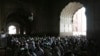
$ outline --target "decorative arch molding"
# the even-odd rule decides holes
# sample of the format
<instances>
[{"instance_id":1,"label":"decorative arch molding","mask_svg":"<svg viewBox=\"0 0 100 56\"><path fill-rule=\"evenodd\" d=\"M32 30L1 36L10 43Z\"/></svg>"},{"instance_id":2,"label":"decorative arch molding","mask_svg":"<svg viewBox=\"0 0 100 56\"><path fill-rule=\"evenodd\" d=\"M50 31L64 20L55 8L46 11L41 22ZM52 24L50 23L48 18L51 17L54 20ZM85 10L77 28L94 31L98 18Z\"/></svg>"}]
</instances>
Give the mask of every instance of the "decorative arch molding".
<instances>
[{"instance_id":1,"label":"decorative arch molding","mask_svg":"<svg viewBox=\"0 0 100 56\"><path fill-rule=\"evenodd\" d=\"M66 17L64 16L69 17L67 16L72 17L73 17L73 16L77 10L81 8L82 6L83 8L83 4L82 4L79 2L71 2L63 8L60 15L61 15L60 18L62 17ZM66 12L67 12L67 13L66 14Z\"/></svg>"}]
</instances>

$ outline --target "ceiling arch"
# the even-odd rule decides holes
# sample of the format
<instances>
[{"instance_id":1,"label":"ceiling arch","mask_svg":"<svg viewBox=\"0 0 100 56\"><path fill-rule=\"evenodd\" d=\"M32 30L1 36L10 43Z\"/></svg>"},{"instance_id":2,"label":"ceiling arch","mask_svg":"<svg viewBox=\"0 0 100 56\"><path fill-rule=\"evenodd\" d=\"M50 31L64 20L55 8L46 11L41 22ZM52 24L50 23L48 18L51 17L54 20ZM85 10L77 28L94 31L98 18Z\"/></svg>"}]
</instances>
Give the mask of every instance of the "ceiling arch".
<instances>
[{"instance_id":1,"label":"ceiling arch","mask_svg":"<svg viewBox=\"0 0 100 56\"><path fill-rule=\"evenodd\" d=\"M65 6L61 12L60 17L60 19L66 18L67 19L71 18L69 19L72 20L72 18L75 12L82 7L84 6L80 3L78 2L71 2L66 6Z\"/></svg>"}]
</instances>

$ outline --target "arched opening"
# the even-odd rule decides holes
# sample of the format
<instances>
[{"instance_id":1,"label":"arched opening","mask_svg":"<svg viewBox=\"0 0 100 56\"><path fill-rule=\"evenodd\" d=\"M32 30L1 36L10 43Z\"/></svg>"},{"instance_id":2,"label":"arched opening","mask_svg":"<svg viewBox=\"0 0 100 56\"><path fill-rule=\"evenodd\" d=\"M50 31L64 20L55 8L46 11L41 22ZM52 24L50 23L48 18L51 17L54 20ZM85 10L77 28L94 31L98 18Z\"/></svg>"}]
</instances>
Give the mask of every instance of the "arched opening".
<instances>
[{"instance_id":1,"label":"arched opening","mask_svg":"<svg viewBox=\"0 0 100 56\"><path fill-rule=\"evenodd\" d=\"M6 27L7 25L6 29L7 33L12 35L13 34L20 34L20 29L21 31L19 23L15 22L10 22L8 23L7 23Z\"/></svg>"},{"instance_id":2,"label":"arched opening","mask_svg":"<svg viewBox=\"0 0 100 56\"><path fill-rule=\"evenodd\" d=\"M16 34L17 32L16 26L12 25L11 24L8 28L8 34Z\"/></svg>"},{"instance_id":3,"label":"arched opening","mask_svg":"<svg viewBox=\"0 0 100 56\"><path fill-rule=\"evenodd\" d=\"M83 7L81 8L77 11L76 12L73 17L73 34L74 36L81 35L86 35L86 27L87 29L86 24L86 19L85 10L86 12L85 7Z\"/></svg>"},{"instance_id":4,"label":"arched opening","mask_svg":"<svg viewBox=\"0 0 100 56\"><path fill-rule=\"evenodd\" d=\"M7 19L5 25L6 30L8 33L8 27L11 25L15 25L17 30L16 29L17 33L18 34L31 34L32 26L31 22L32 24L33 22L33 12L29 11L31 10L26 10L22 8L18 8L17 10L13 11L13 12L8 14Z\"/></svg>"},{"instance_id":5,"label":"arched opening","mask_svg":"<svg viewBox=\"0 0 100 56\"><path fill-rule=\"evenodd\" d=\"M84 5L79 2L71 2L66 6L65 7L61 12L60 19L60 36L72 36L75 35L73 36L80 35L86 35L86 20L85 11L85 7L83 6ZM80 10L80 8L81 8L81 9Z\"/></svg>"}]
</instances>

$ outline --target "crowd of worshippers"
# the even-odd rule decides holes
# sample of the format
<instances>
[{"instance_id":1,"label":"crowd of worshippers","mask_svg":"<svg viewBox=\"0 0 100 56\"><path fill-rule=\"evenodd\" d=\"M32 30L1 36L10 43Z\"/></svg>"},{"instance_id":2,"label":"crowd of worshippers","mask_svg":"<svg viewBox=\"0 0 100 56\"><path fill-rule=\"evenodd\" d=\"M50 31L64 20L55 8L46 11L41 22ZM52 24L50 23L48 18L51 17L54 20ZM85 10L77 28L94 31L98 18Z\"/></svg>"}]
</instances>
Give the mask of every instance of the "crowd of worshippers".
<instances>
[{"instance_id":1,"label":"crowd of worshippers","mask_svg":"<svg viewBox=\"0 0 100 56\"><path fill-rule=\"evenodd\" d=\"M26 36L28 37L22 36L10 36L8 40L10 40L6 43L8 43L7 46L10 47L8 48L12 50L12 55L15 56L87 56L88 50L87 51L88 42L85 36L75 36L77 37L73 36L59 37L50 36L40 37L34 37Z\"/></svg>"}]
</instances>

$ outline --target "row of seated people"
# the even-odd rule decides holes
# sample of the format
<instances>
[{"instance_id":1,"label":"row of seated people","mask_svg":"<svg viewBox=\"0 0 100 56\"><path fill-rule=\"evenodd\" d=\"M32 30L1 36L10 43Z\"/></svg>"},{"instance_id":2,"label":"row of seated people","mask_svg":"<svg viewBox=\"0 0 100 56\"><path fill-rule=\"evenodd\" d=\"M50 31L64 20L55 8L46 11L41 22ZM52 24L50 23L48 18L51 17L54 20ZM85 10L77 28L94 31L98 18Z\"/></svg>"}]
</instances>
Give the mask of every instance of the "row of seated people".
<instances>
[{"instance_id":1,"label":"row of seated people","mask_svg":"<svg viewBox=\"0 0 100 56\"><path fill-rule=\"evenodd\" d=\"M88 51L87 46L88 48L88 42L85 36L75 36L77 37L73 36L59 37L50 36L40 37L25 36L17 36L13 35L15 36L9 36L8 40L7 41L7 46L10 47L8 48L12 50L12 56L88 56Z\"/></svg>"}]
</instances>

